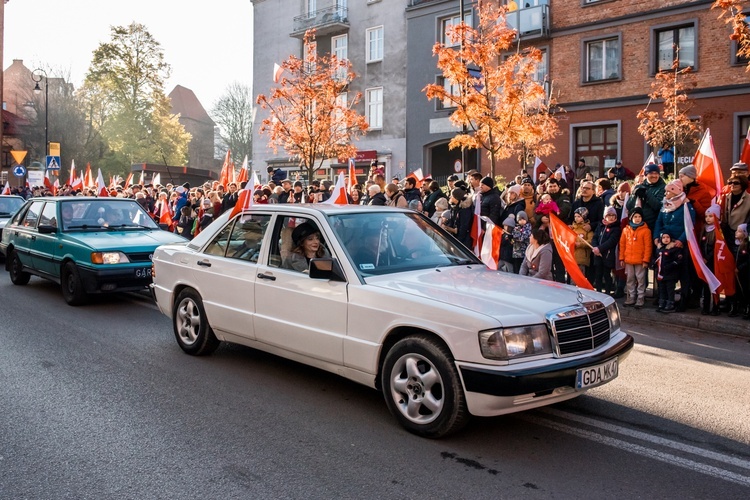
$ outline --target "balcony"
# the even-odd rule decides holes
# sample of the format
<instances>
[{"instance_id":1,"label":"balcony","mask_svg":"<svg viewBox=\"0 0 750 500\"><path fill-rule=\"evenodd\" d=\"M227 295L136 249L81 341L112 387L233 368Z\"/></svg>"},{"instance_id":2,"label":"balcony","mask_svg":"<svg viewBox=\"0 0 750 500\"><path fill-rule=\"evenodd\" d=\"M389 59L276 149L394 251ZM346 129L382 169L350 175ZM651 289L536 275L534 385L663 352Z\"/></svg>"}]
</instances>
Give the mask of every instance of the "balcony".
<instances>
[{"instance_id":1,"label":"balcony","mask_svg":"<svg viewBox=\"0 0 750 500\"><path fill-rule=\"evenodd\" d=\"M349 30L348 9L344 7L333 6L295 17L293 21L293 32L289 35L296 38L303 38L306 31L310 29L316 29L316 37L338 34Z\"/></svg>"},{"instance_id":2,"label":"balcony","mask_svg":"<svg viewBox=\"0 0 750 500\"><path fill-rule=\"evenodd\" d=\"M507 22L509 26L517 30L521 40L528 40L538 38L545 38L549 37L550 31L550 20L548 0L538 0L534 2L540 4L519 9L508 13L507 16ZM527 1L526 5L531 3Z\"/></svg>"}]
</instances>

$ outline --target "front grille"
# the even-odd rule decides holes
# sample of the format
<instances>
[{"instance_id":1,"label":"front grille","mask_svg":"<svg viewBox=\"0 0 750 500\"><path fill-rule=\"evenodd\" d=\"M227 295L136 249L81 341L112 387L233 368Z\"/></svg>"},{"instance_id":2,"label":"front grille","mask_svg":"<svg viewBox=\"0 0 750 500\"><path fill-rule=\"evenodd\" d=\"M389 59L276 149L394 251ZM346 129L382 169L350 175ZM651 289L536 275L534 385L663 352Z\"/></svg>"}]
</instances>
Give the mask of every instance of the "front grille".
<instances>
[{"instance_id":1,"label":"front grille","mask_svg":"<svg viewBox=\"0 0 750 500\"><path fill-rule=\"evenodd\" d=\"M610 325L608 316L604 305L599 302L588 302L580 305L552 311L546 316L553 336L553 346L557 356L567 356L593 350L607 343L610 338Z\"/></svg>"},{"instance_id":2,"label":"front grille","mask_svg":"<svg viewBox=\"0 0 750 500\"><path fill-rule=\"evenodd\" d=\"M131 262L151 262L153 255L153 251L148 253L130 253L126 254L130 261Z\"/></svg>"}]
</instances>

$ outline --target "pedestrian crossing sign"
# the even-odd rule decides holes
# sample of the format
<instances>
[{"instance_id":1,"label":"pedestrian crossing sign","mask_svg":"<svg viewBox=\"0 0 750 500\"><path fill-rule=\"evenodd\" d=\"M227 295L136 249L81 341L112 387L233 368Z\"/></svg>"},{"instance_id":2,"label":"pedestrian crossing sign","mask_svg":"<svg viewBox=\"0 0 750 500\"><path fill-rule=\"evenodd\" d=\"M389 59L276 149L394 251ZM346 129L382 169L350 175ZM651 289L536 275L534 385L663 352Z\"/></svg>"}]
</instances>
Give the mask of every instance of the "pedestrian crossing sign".
<instances>
[{"instance_id":1,"label":"pedestrian crossing sign","mask_svg":"<svg viewBox=\"0 0 750 500\"><path fill-rule=\"evenodd\" d=\"M60 156L53 156L50 155L46 156L46 169L49 170L59 170L60 168Z\"/></svg>"}]
</instances>

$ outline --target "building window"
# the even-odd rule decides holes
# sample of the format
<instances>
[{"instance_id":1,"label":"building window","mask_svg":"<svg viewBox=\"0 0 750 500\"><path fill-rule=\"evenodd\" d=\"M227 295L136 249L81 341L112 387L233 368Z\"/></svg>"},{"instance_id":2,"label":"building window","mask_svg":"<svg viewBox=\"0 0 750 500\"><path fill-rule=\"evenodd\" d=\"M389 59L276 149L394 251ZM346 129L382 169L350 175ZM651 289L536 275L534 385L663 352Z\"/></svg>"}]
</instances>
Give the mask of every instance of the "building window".
<instances>
[{"instance_id":1,"label":"building window","mask_svg":"<svg viewBox=\"0 0 750 500\"><path fill-rule=\"evenodd\" d=\"M750 115L740 115L737 122L739 126L738 134L739 136L737 141L738 147L736 157L740 158L744 145L744 144L750 133Z\"/></svg>"},{"instance_id":2,"label":"building window","mask_svg":"<svg viewBox=\"0 0 750 500\"><path fill-rule=\"evenodd\" d=\"M607 80L615 80L621 78L621 46L619 36L611 38L585 41L585 62L586 64L584 82L595 82Z\"/></svg>"},{"instance_id":3,"label":"building window","mask_svg":"<svg viewBox=\"0 0 750 500\"><path fill-rule=\"evenodd\" d=\"M444 88L449 95L457 96L460 95L460 87L457 83L453 84L447 79L441 75L436 78L436 83ZM441 110L454 108L456 107L455 103L451 100L446 98L447 99L438 99L436 109Z\"/></svg>"},{"instance_id":4,"label":"building window","mask_svg":"<svg viewBox=\"0 0 750 500\"><path fill-rule=\"evenodd\" d=\"M697 52L696 23L690 23L677 26L673 26L653 29L653 36L655 51L654 55L655 61L655 72L668 71L672 69L673 62L677 60L679 69L690 67L697 68Z\"/></svg>"},{"instance_id":5,"label":"building window","mask_svg":"<svg viewBox=\"0 0 750 500\"><path fill-rule=\"evenodd\" d=\"M736 65L748 65L750 62L750 58L739 56L738 52L740 48L738 42L733 40L731 44L732 48L732 63ZM750 21L748 21L747 16L750 16L750 12L742 12L746 17L745 24L750 24Z\"/></svg>"},{"instance_id":6,"label":"building window","mask_svg":"<svg viewBox=\"0 0 750 500\"><path fill-rule=\"evenodd\" d=\"M348 60L348 35L335 36L331 38L332 51L339 62L346 61ZM344 66L336 70L335 77L338 80L345 80L347 75L347 70Z\"/></svg>"},{"instance_id":7,"label":"building window","mask_svg":"<svg viewBox=\"0 0 750 500\"><path fill-rule=\"evenodd\" d=\"M379 26L377 27L366 29L366 63L381 61L383 60L384 34L383 26Z\"/></svg>"},{"instance_id":8,"label":"building window","mask_svg":"<svg viewBox=\"0 0 750 500\"><path fill-rule=\"evenodd\" d=\"M619 158L618 149L618 124L604 124L600 125L578 127L574 129L576 159L581 157L585 158L586 164L591 170L595 177L604 176L604 164L606 159L610 159Z\"/></svg>"},{"instance_id":9,"label":"building window","mask_svg":"<svg viewBox=\"0 0 750 500\"><path fill-rule=\"evenodd\" d=\"M376 88L371 88L366 90L366 116L368 123L370 129L382 129L383 123L383 89L381 86Z\"/></svg>"},{"instance_id":10,"label":"building window","mask_svg":"<svg viewBox=\"0 0 750 500\"><path fill-rule=\"evenodd\" d=\"M546 48L541 48L537 47L542 54L542 59L537 65L536 70L533 77L535 81L539 83L543 83L546 79L548 75L548 66L549 68L548 59L548 52Z\"/></svg>"},{"instance_id":11,"label":"building window","mask_svg":"<svg viewBox=\"0 0 750 500\"><path fill-rule=\"evenodd\" d=\"M317 9L317 0L307 0L307 15L309 18L314 17Z\"/></svg>"},{"instance_id":12,"label":"building window","mask_svg":"<svg viewBox=\"0 0 750 500\"><path fill-rule=\"evenodd\" d=\"M460 17L458 13L456 15L441 19L441 43L447 47L453 47L461 45L459 40L452 41L448 36L448 31L450 27L460 24ZM473 26L473 18L471 12L464 12L464 21L469 27Z\"/></svg>"}]
</instances>

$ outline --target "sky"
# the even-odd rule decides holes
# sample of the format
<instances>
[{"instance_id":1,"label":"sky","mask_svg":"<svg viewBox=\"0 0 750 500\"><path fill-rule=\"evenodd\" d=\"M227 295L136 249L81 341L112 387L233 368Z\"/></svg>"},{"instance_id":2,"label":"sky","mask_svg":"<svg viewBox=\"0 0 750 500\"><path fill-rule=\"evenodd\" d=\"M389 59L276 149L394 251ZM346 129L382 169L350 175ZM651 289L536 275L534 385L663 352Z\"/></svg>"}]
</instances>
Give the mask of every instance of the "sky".
<instances>
[{"instance_id":1,"label":"sky","mask_svg":"<svg viewBox=\"0 0 750 500\"><path fill-rule=\"evenodd\" d=\"M166 82L164 91L168 94L179 84L193 91L207 112L224 93L228 85L235 82L248 86L252 85L252 6L250 0L215 0L211 2L191 0L11 0L5 6L5 27L3 68L7 69L15 59L22 59L27 68L45 67L50 77L70 77L70 82L79 87L83 81L94 51L102 43L110 41L110 26L127 26L133 22L142 23L161 46L166 61L171 67L171 76Z\"/></svg>"}]
</instances>

